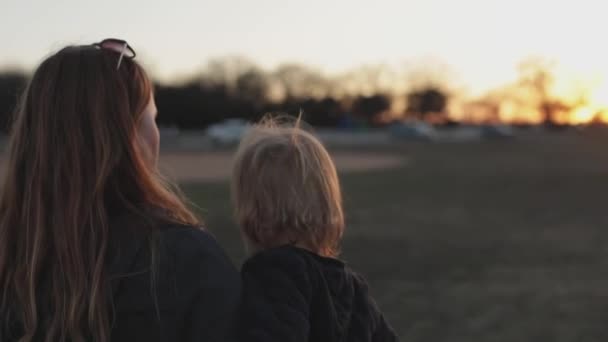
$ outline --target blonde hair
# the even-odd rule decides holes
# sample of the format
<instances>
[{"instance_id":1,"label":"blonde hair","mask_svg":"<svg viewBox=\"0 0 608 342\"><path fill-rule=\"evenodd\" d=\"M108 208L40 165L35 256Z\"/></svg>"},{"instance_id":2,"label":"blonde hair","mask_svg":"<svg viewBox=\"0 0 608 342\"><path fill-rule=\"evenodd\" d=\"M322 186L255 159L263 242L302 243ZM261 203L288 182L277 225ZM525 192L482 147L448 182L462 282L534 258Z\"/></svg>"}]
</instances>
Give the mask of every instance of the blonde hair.
<instances>
[{"instance_id":1,"label":"blonde hair","mask_svg":"<svg viewBox=\"0 0 608 342\"><path fill-rule=\"evenodd\" d=\"M287 244L297 244L325 256L337 256L339 252L339 245L344 229L344 219L339 181L333 161L319 140L302 128L302 122L299 118L294 124L267 117L262 122L252 127L240 143L235 159L232 178L232 194L237 220L247 241L259 249L265 249Z\"/></svg>"}]
</instances>

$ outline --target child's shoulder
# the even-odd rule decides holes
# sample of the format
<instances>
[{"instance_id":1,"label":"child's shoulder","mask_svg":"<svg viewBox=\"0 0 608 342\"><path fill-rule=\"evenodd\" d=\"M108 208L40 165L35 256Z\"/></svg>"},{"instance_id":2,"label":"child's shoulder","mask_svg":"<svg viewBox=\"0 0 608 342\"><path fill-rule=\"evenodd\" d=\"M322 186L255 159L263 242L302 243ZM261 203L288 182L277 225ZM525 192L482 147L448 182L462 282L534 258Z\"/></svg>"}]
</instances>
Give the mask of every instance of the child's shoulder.
<instances>
[{"instance_id":1,"label":"child's shoulder","mask_svg":"<svg viewBox=\"0 0 608 342\"><path fill-rule=\"evenodd\" d=\"M266 268L270 267L275 268L279 268L285 271L294 272L305 270L310 266L311 260L313 257L311 253L299 248L292 246L282 246L261 251L248 258L243 265L243 269L259 268L262 267Z\"/></svg>"},{"instance_id":2,"label":"child's shoulder","mask_svg":"<svg viewBox=\"0 0 608 342\"><path fill-rule=\"evenodd\" d=\"M316 284L320 282L344 284L348 283L352 284L357 288L366 288L366 285L361 286L360 283L365 284L365 280L345 265L345 263L338 259L320 256L305 249L289 245L265 250L257 253L248 259L242 266L241 271L244 278L252 277L257 278L261 277L268 278L285 278L300 282L311 284Z\"/></svg>"},{"instance_id":3,"label":"child's shoulder","mask_svg":"<svg viewBox=\"0 0 608 342\"><path fill-rule=\"evenodd\" d=\"M244 265L256 265L261 264L282 265L295 267L299 267L315 265L323 265L336 266L340 268L347 268L344 262L338 259L321 256L305 249L290 245L284 245L286 246L277 247L261 251L248 258Z\"/></svg>"},{"instance_id":4,"label":"child's shoulder","mask_svg":"<svg viewBox=\"0 0 608 342\"><path fill-rule=\"evenodd\" d=\"M245 290L249 294L259 291L271 291L274 296L282 294L287 297L289 297L296 293L302 294L303 298L309 298L312 294L315 288L319 278L312 257L297 248L287 246L265 250L257 253L248 259L243 265L241 269L241 275ZM260 290L261 286L265 290Z\"/></svg>"}]
</instances>

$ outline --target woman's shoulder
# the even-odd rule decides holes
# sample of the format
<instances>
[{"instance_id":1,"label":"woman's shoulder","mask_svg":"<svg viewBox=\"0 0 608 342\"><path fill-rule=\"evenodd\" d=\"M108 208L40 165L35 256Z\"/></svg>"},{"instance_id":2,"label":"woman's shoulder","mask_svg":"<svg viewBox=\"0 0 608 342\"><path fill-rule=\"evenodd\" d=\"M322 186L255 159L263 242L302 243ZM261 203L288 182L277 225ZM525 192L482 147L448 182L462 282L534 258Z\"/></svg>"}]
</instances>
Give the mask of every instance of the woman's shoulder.
<instances>
[{"instance_id":1,"label":"woman's shoulder","mask_svg":"<svg viewBox=\"0 0 608 342\"><path fill-rule=\"evenodd\" d=\"M120 253L114 256L117 260L111 270L112 284L114 295L122 304L135 308L142 305L147 306L154 301L150 299L150 289L152 284L161 307L167 307L185 305L200 293L215 293L214 288L223 288L225 292L236 293L240 292L240 281L237 269L211 234L198 227L172 224L159 227L152 235L145 234L129 235L124 239Z\"/></svg>"},{"instance_id":2,"label":"woman's shoulder","mask_svg":"<svg viewBox=\"0 0 608 342\"><path fill-rule=\"evenodd\" d=\"M139 251L134 253L133 259L123 258L122 264L128 267L126 271L113 278L113 298L116 315L113 336L126 336L116 340L143 340L142 336L133 337L134 325L144 326L152 341L162 334L170 334L162 340L195 340L232 341L224 337L232 328L232 324L239 301L241 288L240 276L233 264L212 235L199 227L173 224L163 224L150 234L140 234L128 237L129 244L135 243L139 245Z\"/></svg>"},{"instance_id":3,"label":"woman's shoulder","mask_svg":"<svg viewBox=\"0 0 608 342\"><path fill-rule=\"evenodd\" d=\"M147 264L152 256L158 257L157 261L177 262L181 263L189 261L195 262L208 260L213 261L221 260L222 262L230 260L213 236L201 227L166 222L158 223L151 227L150 225L145 226L131 222L127 225L114 225L110 240L109 255L115 266L125 271L133 271L132 268L142 264ZM127 265L130 270L124 270Z\"/></svg>"},{"instance_id":4,"label":"woman's shoulder","mask_svg":"<svg viewBox=\"0 0 608 342\"><path fill-rule=\"evenodd\" d=\"M174 255L184 258L198 257L215 254L224 257L225 253L218 243L214 236L202 227L177 224L164 224L159 227L158 241L162 249L166 249Z\"/></svg>"},{"instance_id":5,"label":"woman's shoulder","mask_svg":"<svg viewBox=\"0 0 608 342\"><path fill-rule=\"evenodd\" d=\"M201 227L173 224L162 226L159 230L159 234L158 241L160 262L168 264L167 267L175 271L176 275L183 278L197 279L204 283L213 282L209 278L219 279L226 278L235 278L238 273L232 262L212 234L208 232Z\"/></svg>"}]
</instances>

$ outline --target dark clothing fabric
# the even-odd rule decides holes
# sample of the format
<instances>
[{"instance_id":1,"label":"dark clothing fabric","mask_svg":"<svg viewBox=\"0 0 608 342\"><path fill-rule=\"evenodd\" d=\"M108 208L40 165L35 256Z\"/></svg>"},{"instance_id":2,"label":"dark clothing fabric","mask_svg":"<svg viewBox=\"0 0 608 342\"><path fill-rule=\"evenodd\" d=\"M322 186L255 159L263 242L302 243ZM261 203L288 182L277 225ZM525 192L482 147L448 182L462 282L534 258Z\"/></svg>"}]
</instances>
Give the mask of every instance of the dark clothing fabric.
<instances>
[{"instance_id":1,"label":"dark clothing fabric","mask_svg":"<svg viewBox=\"0 0 608 342\"><path fill-rule=\"evenodd\" d=\"M113 230L109 247L108 273L110 277L108 292L111 297L112 312L111 323L111 341L192 341L217 342L234 341L234 331L241 289L240 278L236 269L211 235L195 227L164 224L153 233L144 233L140 230L127 227ZM0 336L2 342L16 340L5 336ZM44 331L38 337L44 339Z\"/></svg>"},{"instance_id":2,"label":"dark clothing fabric","mask_svg":"<svg viewBox=\"0 0 608 342\"><path fill-rule=\"evenodd\" d=\"M398 341L398 338L369 294L367 285L363 278L352 271L342 262L336 259L325 258L296 247L286 246L261 252L248 260L243 266L241 272L243 283L243 301L240 319L240 341L245 342L388 342Z\"/></svg>"},{"instance_id":3,"label":"dark clothing fabric","mask_svg":"<svg viewBox=\"0 0 608 342\"><path fill-rule=\"evenodd\" d=\"M118 261L111 266L113 273L112 291L114 296L115 316L113 320L112 341L188 341L221 342L233 340L234 326L240 295L240 280L236 269L212 236L205 232L191 227L177 227L173 226L161 229L158 239L152 239L151 246L144 239L127 238L125 248L120 246ZM158 259L151 264L150 251L155 252ZM151 289L151 277L155 278L154 289ZM128 257L136 250L141 251L132 258ZM121 258L121 253L125 253L127 257ZM132 259L131 265L124 262ZM134 242L141 246L130 246ZM150 273L151 265L154 272Z\"/></svg>"}]
</instances>

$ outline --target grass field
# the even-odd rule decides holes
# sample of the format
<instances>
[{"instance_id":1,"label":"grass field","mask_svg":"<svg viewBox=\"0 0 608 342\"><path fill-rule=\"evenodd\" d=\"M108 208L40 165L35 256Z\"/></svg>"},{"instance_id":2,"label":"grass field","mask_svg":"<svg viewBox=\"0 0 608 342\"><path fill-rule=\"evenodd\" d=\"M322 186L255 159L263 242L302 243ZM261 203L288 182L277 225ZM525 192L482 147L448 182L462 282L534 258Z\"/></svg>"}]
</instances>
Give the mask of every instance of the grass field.
<instances>
[{"instance_id":1,"label":"grass field","mask_svg":"<svg viewBox=\"0 0 608 342\"><path fill-rule=\"evenodd\" d=\"M607 341L608 334L608 214L605 209L608 197L608 139L599 133L557 135L507 142L441 145L414 144L397 148L393 151L407 156L409 163L401 168L342 175L348 228L343 247L343 258L355 269L366 276L379 303L404 341ZM242 261L243 255L239 236L233 223L227 182L182 184L185 191L202 209L207 225L238 264Z\"/></svg>"}]
</instances>

